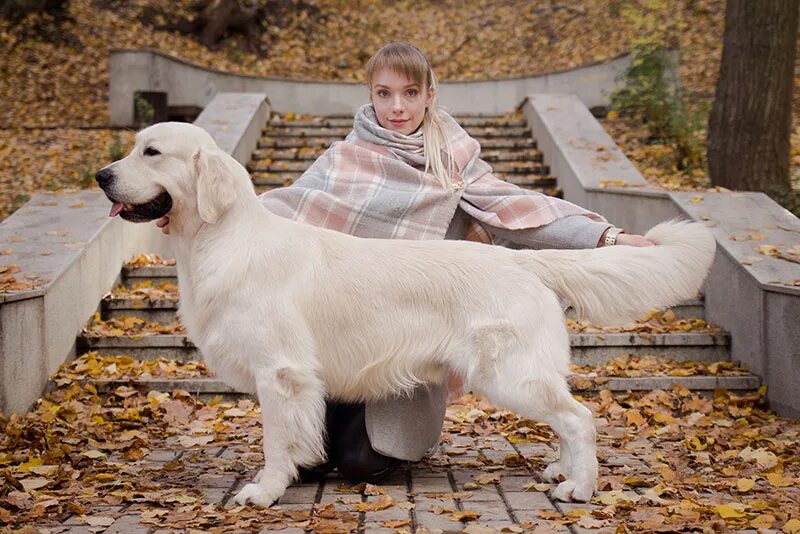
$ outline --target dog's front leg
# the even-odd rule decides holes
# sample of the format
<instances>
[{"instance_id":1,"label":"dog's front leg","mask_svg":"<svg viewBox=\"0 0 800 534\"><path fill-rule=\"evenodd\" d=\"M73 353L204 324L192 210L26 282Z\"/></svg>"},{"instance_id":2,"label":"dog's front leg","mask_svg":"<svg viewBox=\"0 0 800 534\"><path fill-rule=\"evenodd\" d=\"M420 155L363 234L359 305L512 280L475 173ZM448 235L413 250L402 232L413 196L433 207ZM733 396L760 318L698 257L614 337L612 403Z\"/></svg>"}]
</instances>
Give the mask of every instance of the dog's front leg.
<instances>
[{"instance_id":1,"label":"dog's front leg","mask_svg":"<svg viewBox=\"0 0 800 534\"><path fill-rule=\"evenodd\" d=\"M234 498L235 503L242 505L248 502L266 507L277 501L297 474L297 465L312 465L325 461L324 436L324 415L325 409L323 385L313 370L288 363L284 365L261 370L256 373L256 386L262 413L265 465L254 482L246 485Z\"/></svg>"}]
</instances>

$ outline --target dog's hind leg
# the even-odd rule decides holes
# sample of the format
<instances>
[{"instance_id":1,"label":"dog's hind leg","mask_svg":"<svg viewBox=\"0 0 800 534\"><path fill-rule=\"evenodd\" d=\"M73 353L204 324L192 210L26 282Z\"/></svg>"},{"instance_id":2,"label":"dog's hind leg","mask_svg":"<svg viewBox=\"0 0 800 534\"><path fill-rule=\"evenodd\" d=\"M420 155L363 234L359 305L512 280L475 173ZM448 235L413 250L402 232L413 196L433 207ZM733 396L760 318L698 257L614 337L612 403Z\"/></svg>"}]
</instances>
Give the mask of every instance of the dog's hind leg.
<instances>
[{"instance_id":1,"label":"dog's hind leg","mask_svg":"<svg viewBox=\"0 0 800 534\"><path fill-rule=\"evenodd\" d=\"M265 464L264 468L254 482L246 485L234 498L235 503L243 505L247 502L267 507L281 497L288 486L297 477L297 467L301 465L312 465L325 461L324 434L324 420L325 408L323 384L315 372L311 369L288 363L259 370L256 375L256 386L262 413Z\"/></svg>"},{"instance_id":2,"label":"dog's hind leg","mask_svg":"<svg viewBox=\"0 0 800 534\"><path fill-rule=\"evenodd\" d=\"M520 373L520 369L509 366L501 366L498 378L492 384L479 389L491 402L511 410L525 417L543 422L549 425L559 437L562 457L548 475L559 471L568 477L554 489L553 497L563 501L589 501L596 490L598 469L596 454L596 434L593 415L590 410L578 402L572 397L565 379L559 373L540 368L527 373Z\"/></svg>"}]
</instances>

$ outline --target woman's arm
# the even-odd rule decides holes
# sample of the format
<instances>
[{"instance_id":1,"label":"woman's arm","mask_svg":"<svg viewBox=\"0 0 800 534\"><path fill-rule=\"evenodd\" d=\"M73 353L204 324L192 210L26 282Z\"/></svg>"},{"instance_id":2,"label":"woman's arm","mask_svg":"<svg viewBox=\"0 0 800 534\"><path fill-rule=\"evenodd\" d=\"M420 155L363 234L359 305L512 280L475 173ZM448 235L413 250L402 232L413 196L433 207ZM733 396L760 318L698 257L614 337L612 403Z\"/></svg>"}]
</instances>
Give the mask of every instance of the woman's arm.
<instances>
[{"instance_id":1,"label":"woman's arm","mask_svg":"<svg viewBox=\"0 0 800 534\"><path fill-rule=\"evenodd\" d=\"M613 226L608 223L595 221L579 214L558 219L546 225L534 228L511 230L483 225L486 230L501 241L499 244L536 249L568 249L591 248L603 246L606 234ZM654 244L640 235L622 233L617 236L616 244L632 246L650 246Z\"/></svg>"}]
</instances>

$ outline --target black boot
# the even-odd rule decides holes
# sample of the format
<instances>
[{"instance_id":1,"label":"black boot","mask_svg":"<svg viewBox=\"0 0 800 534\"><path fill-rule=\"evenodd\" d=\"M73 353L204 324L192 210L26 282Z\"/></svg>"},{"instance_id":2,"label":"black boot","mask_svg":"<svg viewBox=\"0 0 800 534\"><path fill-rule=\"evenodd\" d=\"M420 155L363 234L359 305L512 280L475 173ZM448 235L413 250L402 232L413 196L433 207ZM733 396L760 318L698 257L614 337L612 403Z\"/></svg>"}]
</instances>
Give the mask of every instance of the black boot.
<instances>
[{"instance_id":1,"label":"black boot","mask_svg":"<svg viewBox=\"0 0 800 534\"><path fill-rule=\"evenodd\" d=\"M383 455L372 448L366 429L365 418L365 404L340 404L335 408L334 436L331 448L331 459L342 476L354 483L365 482L376 483L388 476L401 464L401 460Z\"/></svg>"}]
</instances>

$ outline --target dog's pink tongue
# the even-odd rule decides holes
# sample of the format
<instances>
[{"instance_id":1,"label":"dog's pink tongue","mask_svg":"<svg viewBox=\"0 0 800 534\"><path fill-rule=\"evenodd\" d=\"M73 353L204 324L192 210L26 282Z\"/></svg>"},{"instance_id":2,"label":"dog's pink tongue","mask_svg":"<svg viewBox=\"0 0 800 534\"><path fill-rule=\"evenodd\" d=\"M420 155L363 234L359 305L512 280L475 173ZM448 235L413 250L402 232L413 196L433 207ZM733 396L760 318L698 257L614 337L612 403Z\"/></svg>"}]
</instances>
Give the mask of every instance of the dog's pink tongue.
<instances>
[{"instance_id":1,"label":"dog's pink tongue","mask_svg":"<svg viewBox=\"0 0 800 534\"><path fill-rule=\"evenodd\" d=\"M123 203L117 202L113 202L109 215L109 217L113 217L117 215L122 211L124 207Z\"/></svg>"}]
</instances>

